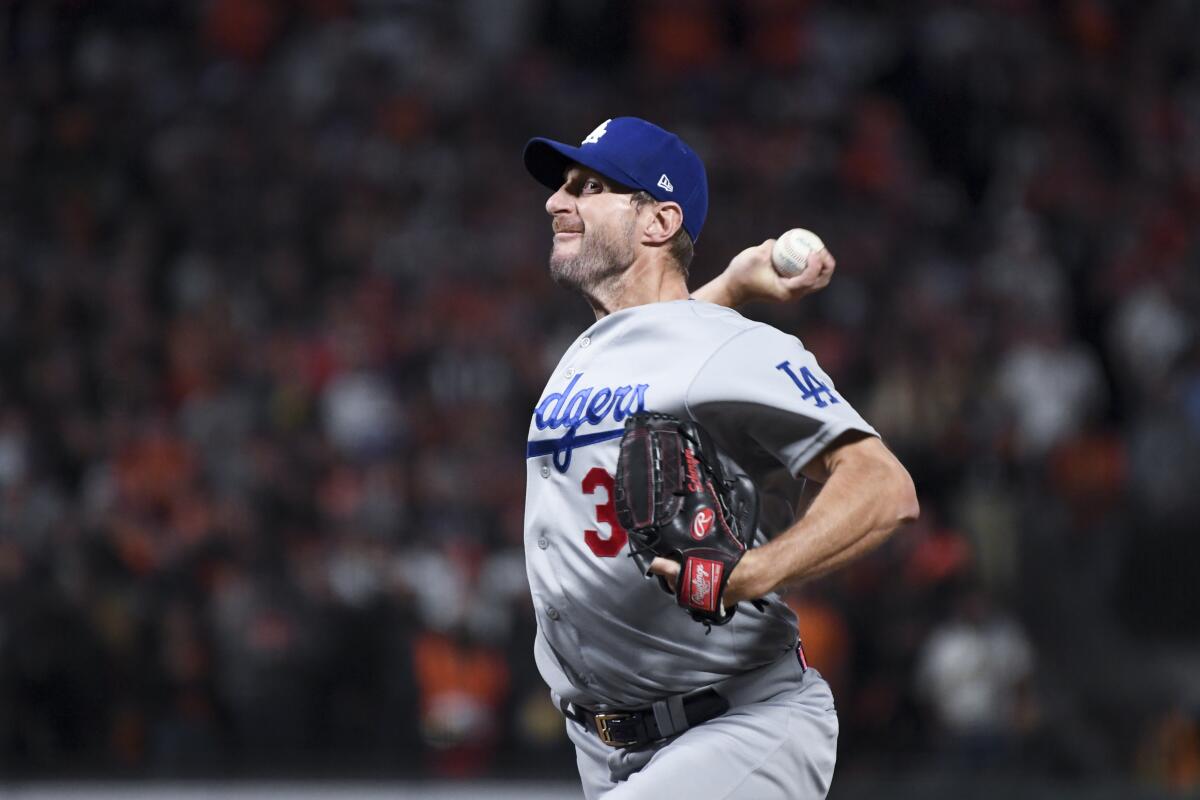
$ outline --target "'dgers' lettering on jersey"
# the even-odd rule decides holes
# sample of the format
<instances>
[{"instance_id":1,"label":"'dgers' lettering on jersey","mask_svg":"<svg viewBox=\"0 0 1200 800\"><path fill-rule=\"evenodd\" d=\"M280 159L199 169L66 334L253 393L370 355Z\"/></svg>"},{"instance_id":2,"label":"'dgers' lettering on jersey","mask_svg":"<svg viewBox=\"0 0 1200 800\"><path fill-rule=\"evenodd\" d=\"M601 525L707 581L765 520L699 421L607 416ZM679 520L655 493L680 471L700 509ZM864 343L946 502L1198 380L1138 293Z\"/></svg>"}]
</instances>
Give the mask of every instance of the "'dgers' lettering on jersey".
<instances>
[{"instance_id":1,"label":"'dgers' lettering on jersey","mask_svg":"<svg viewBox=\"0 0 1200 800\"><path fill-rule=\"evenodd\" d=\"M562 391L549 393L534 410L534 425L539 430L566 428L564 434L559 438L532 440L527 443L527 459L553 453L553 464L558 471L564 473L569 469L573 449L619 438L623 433L623 427L579 435L580 426L599 426L608 421L620 423L630 415L646 410L646 394L650 387L647 383L614 387L577 386L585 375L580 371Z\"/></svg>"}]
</instances>

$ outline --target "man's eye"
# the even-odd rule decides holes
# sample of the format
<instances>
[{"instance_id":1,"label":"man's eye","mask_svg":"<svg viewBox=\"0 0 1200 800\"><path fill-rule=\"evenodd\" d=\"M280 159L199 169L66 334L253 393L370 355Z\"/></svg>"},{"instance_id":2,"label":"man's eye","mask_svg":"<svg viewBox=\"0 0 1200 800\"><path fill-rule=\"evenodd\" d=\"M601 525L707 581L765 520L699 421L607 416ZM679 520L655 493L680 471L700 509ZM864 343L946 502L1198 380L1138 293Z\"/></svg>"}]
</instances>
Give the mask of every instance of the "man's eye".
<instances>
[{"instance_id":1,"label":"man's eye","mask_svg":"<svg viewBox=\"0 0 1200 800\"><path fill-rule=\"evenodd\" d=\"M596 180L590 179L585 182L584 187L584 191L600 191L602 188L601 184Z\"/></svg>"}]
</instances>

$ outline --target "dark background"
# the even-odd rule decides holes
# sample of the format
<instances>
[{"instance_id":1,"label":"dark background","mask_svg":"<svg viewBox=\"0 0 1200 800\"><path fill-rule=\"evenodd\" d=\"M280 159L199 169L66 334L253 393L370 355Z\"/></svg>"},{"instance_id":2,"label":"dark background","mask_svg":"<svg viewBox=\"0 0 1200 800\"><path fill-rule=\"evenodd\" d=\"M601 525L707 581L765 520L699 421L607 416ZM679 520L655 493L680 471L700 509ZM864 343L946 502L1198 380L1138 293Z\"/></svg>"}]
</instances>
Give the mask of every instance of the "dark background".
<instances>
[{"instance_id":1,"label":"dark background","mask_svg":"<svg viewBox=\"0 0 1200 800\"><path fill-rule=\"evenodd\" d=\"M0 5L0 774L8 776L366 775L392 777L574 775L573 756L531 660L532 622L521 547L524 429L547 374L591 312L547 279L546 192L523 173L520 147L533 134L577 141L607 117L639 114L683 135L707 161L712 199L691 282L698 287L740 250L797 225L818 231L840 262L832 288L797 305L744 310L800 337L912 471L923 518L863 562L793 594L811 657L836 687L841 720L839 780L925 771L1110 781L1181 790L1200 788L1200 536L1200 314L1200 3L1099 0L939 2L228 0L191 3L18 0Z\"/></svg>"}]
</instances>

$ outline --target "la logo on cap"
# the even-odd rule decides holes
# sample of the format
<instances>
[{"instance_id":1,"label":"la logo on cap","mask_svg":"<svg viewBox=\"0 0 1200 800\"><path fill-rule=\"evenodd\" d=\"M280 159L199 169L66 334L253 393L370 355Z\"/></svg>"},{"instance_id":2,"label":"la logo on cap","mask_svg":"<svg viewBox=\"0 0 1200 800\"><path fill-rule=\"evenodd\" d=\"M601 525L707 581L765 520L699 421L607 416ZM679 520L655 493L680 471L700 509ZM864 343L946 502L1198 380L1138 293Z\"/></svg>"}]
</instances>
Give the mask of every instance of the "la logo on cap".
<instances>
[{"instance_id":1,"label":"la logo on cap","mask_svg":"<svg viewBox=\"0 0 1200 800\"><path fill-rule=\"evenodd\" d=\"M611 121L611 119L607 119L593 130L588 136L583 139L580 145L593 144L598 142L600 138L606 134L608 125Z\"/></svg>"}]
</instances>

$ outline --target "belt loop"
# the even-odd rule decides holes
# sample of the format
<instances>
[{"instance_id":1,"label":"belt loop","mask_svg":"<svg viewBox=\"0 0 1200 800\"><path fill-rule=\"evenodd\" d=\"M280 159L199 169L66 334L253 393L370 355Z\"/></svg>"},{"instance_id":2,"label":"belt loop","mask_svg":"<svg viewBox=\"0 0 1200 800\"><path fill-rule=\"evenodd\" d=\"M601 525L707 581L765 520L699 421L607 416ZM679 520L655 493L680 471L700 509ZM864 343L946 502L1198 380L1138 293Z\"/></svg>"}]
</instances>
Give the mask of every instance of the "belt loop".
<instances>
[{"instance_id":1,"label":"belt loop","mask_svg":"<svg viewBox=\"0 0 1200 800\"><path fill-rule=\"evenodd\" d=\"M572 704L564 700L555 690L550 690L551 698L554 704L558 707L565 717L574 721L580 722L578 713L574 708Z\"/></svg>"},{"instance_id":2,"label":"belt loop","mask_svg":"<svg viewBox=\"0 0 1200 800\"><path fill-rule=\"evenodd\" d=\"M681 732L688 729L690 725L686 717L683 702L683 697L679 695L675 695L667 698L666 703L676 732Z\"/></svg>"},{"instance_id":3,"label":"belt loop","mask_svg":"<svg viewBox=\"0 0 1200 800\"><path fill-rule=\"evenodd\" d=\"M676 727L670 711L669 704L670 698L666 700L655 702L652 706L654 717L659 731L659 735L663 737L671 736L676 733Z\"/></svg>"},{"instance_id":4,"label":"belt loop","mask_svg":"<svg viewBox=\"0 0 1200 800\"><path fill-rule=\"evenodd\" d=\"M652 708L660 736L665 737L676 735L690 728L684 708L684 700L683 695L673 695L665 699L654 703Z\"/></svg>"}]
</instances>

